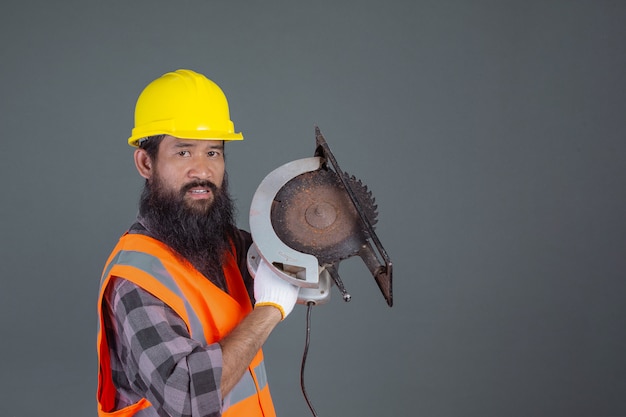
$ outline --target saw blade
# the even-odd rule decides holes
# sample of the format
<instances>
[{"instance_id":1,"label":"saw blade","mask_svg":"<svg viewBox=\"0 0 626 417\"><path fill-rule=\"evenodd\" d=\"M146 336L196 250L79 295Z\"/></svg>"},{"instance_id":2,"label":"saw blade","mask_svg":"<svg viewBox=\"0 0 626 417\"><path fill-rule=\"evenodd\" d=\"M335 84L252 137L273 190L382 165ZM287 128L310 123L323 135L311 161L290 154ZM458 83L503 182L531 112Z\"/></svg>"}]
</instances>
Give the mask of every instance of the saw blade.
<instances>
[{"instance_id":1,"label":"saw blade","mask_svg":"<svg viewBox=\"0 0 626 417\"><path fill-rule=\"evenodd\" d=\"M279 191L274 198L271 211L271 223L278 237L288 246L298 251L316 256L320 265L331 264L358 254L368 235L356 209L337 174L333 170L321 169L299 175L287 182ZM355 193L371 224L375 224L377 215L375 202L370 191L358 180L353 175L350 179L350 187Z\"/></svg>"}]
</instances>

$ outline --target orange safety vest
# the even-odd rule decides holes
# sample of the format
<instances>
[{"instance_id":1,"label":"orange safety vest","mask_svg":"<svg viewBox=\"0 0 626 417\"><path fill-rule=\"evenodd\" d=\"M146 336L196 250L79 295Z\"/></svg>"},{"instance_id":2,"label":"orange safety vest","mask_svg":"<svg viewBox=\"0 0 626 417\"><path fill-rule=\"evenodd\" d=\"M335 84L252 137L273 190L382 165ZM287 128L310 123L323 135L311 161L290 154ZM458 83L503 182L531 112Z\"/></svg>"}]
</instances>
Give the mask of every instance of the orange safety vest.
<instances>
[{"instance_id":1,"label":"orange safety vest","mask_svg":"<svg viewBox=\"0 0 626 417\"><path fill-rule=\"evenodd\" d=\"M125 233L120 239L108 260L102 276L98 306L99 320L98 343L99 373L97 397L99 417L140 417L152 406L146 398L120 410L114 410L116 389L112 380L109 352L102 315L102 303L105 290L112 277L119 277L133 282L166 303L184 320L192 337L206 345L217 342L229 333L253 309L234 256L229 252L223 268L229 294L221 290L192 267L180 261L165 244L145 235ZM224 400L224 404L231 403L222 416L276 417L268 386L262 351L258 351L242 378Z\"/></svg>"}]
</instances>

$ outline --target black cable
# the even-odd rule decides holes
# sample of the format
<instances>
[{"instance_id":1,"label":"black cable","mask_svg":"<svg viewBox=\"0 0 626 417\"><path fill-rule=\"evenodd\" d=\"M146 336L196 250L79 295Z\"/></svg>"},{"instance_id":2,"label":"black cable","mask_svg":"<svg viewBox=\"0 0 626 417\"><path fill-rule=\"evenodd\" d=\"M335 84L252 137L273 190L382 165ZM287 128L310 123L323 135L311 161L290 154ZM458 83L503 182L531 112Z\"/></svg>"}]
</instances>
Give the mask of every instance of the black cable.
<instances>
[{"instance_id":1,"label":"black cable","mask_svg":"<svg viewBox=\"0 0 626 417\"><path fill-rule=\"evenodd\" d=\"M309 399L305 388L304 379L304 373L305 367L310 341L311 315L312 307L316 304L310 300L307 304L306 327L306 338L301 367L300 378L302 392L309 408L311 412L314 417L318 417L316 412L312 404Z\"/></svg>"}]
</instances>

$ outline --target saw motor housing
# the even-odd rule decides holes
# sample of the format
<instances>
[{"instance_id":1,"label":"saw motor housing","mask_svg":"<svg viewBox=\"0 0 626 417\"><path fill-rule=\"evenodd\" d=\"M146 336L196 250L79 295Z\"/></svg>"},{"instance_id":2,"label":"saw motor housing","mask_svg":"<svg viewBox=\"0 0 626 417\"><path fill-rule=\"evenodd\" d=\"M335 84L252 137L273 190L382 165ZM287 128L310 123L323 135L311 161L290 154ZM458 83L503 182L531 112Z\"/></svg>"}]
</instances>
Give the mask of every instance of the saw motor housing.
<instances>
[{"instance_id":1,"label":"saw motor housing","mask_svg":"<svg viewBox=\"0 0 626 417\"><path fill-rule=\"evenodd\" d=\"M257 188L251 203L249 220L253 243L247 254L248 269L254 277L261 257L277 275L300 288L298 303L303 304L313 303L322 304L329 301L332 284L336 284L347 302L350 298L338 274L339 261L358 255L363 259L375 279L389 306L392 306L391 273L391 263L374 230L377 214L377 207L371 194L361 182L341 171L324 138L316 126L316 149L315 156L286 163L266 176Z\"/></svg>"}]
</instances>

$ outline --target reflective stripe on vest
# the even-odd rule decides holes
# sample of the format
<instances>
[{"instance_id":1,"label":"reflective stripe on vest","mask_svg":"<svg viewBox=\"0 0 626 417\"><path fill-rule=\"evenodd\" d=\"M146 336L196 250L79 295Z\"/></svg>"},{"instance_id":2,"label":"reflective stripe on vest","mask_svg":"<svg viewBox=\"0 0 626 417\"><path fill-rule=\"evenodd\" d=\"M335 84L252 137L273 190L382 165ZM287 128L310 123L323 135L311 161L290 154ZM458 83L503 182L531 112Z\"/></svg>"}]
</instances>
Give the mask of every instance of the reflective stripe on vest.
<instances>
[{"instance_id":1,"label":"reflective stripe on vest","mask_svg":"<svg viewBox=\"0 0 626 417\"><path fill-rule=\"evenodd\" d=\"M127 251L123 250L118 252L106 268L103 275L103 281L108 276L111 269L115 264L120 265L133 266L154 277L164 285L171 291L183 300L189 321L190 331L194 338L205 345L207 344L204 334L202 325L198 317L174 279L169 273L158 258L146 253L134 251Z\"/></svg>"},{"instance_id":2,"label":"reflective stripe on vest","mask_svg":"<svg viewBox=\"0 0 626 417\"><path fill-rule=\"evenodd\" d=\"M256 394L256 389L254 381L250 372L246 372L240 380L231 391L228 396L228 399L224 401L231 405L235 404L251 396ZM254 368L254 371L257 377L260 392L267 384L267 376L263 360L259 365Z\"/></svg>"}]
</instances>

